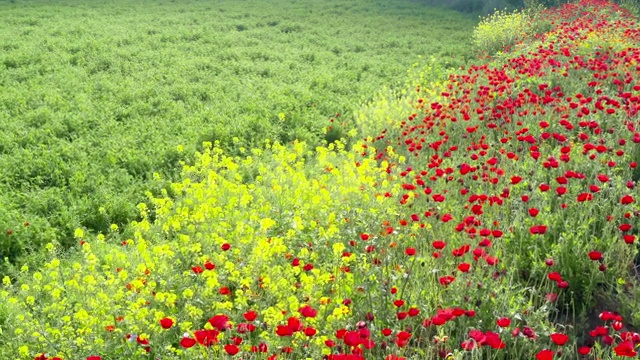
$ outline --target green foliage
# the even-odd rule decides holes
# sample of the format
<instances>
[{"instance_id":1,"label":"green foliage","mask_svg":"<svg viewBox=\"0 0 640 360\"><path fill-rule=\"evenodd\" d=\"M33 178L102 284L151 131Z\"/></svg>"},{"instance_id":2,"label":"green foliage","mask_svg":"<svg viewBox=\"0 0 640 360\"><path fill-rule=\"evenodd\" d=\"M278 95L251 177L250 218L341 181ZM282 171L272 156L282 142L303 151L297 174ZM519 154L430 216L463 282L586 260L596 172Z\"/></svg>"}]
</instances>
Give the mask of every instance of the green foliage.
<instances>
[{"instance_id":1,"label":"green foliage","mask_svg":"<svg viewBox=\"0 0 640 360\"><path fill-rule=\"evenodd\" d=\"M399 85L407 68L420 54L462 55L475 20L462 15L408 1L297 1L223 1L111 2L17 2L0 2L0 148L0 233L0 256L14 258L32 247L36 249L53 240L67 247L73 243L72 230L80 226L95 232L106 232L111 223L122 225L137 218L136 204L145 200L145 192L160 193L179 173L181 161L190 161L203 141L218 141L229 153L238 154L240 148L261 145L266 138L287 143L298 139L316 144L341 138L352 128L353 110L382 87ZM342 125L325 133L331 117L340 112ZM22 233L23 222L32 223L29 233ZM3 235L7 229L14 229L16 235ZM155 179L156 171L166 180Z\"/></svg>"},{"instance_id":2,"label":"green foliage","mask_svg":"<svg viewBox=\"0 0 640 360\"><path fill-rule=\"evenodd\" d=\"M620 0L620 6L628 10L637 16L640 16L640 2L639 4L637 0Z\"/></svg>"}]
</instances>

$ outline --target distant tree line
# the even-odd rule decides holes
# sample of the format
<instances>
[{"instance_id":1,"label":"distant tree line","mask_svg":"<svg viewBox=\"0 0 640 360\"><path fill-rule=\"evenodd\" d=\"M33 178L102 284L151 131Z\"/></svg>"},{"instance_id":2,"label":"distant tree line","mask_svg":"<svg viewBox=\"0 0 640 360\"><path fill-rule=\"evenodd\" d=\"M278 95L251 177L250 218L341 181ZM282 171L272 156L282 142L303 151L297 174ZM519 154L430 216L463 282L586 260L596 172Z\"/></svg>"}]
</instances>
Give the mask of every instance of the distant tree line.
<instances>
[{"instance_id":1,"label":"distant tree line","mask_svg":"<svg viewBox=\"0 0 640 360\"><path fill-rule=\"evenodd\" d=\"M536 4L540 4L546 7L554 7L562 5L563 3L570 2L567 0L421 0L426 3L435 6L442 6L466 13L476 13L487 14L493 12L494 9L504 9L506 8L510 10L523 8L527 5L532 3ZM639 0L625 0L637 3ZM619 2L622 0L612 0L615 2Z\"/></svg>"}]
</instances>

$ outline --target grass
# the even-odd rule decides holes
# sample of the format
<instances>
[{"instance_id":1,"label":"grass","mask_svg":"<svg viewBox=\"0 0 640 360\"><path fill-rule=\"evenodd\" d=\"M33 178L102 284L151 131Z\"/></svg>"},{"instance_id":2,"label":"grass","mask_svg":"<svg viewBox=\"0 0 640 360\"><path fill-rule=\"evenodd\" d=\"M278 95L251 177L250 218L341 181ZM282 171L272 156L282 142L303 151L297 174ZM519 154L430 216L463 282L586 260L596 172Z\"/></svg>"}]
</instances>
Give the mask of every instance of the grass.
<instances>
[{"instance_id":1,"label":"grass","mask_svg":"<svg viewBox=\"0 0 640 360\"><path fill-rule=\"evenodd\" d=\"M138 217L137 204L147 200L145 192L157 194L179 175L181 160L191 160L203 141L220 141L222 147L236 155L243 149L259 146L269 139L287 143L297 139L318 145L345 135L340 123L352 121L354 110L384 86L396 88L404 84L406 69L422 55L437 55L452 67L462 64L468 54L469 36L476 21L468 16L407 1L214 1L109 1L55 1L0 1L0 127L3 131L0 143L0 255L13 261L22 254L37 252L44 244L54 240L68 247L73 243L73 231L79 227L95 232L108 232L111 224L124 225Z\"/></svg>"}]
</instances>

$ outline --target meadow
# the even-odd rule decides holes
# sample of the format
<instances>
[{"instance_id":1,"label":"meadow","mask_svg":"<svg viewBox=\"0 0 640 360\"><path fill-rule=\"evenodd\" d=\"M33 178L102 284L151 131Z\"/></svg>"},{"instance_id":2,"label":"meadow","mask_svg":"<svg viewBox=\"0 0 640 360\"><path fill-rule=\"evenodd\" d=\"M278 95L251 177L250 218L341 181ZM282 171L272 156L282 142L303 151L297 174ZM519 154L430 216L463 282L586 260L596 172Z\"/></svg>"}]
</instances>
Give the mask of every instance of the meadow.
<instances>
[{"instance_id":1,"label":"meadow","mask_svg":"<svg viewBox=\"0 0 640 360\"><path fill-rule=\"evenodd\" d=\"M0 257L35 263L45 243L56 242L66 248L74 244L73 231L80 227L95 234L108 232L112 223L122 227L139 217L136 205L148 201L146 192L158 195L173 181L179 181L180 161L193 161L193 153L206 141L220 141L222 147L234 154L262 145L265 139L287 143L296 140L318 145L345 136L339 122L352 119L355 110L382 88L398 89L404 85L407 69L422 56L439 56L453 66L464 63L476 18L407 1L350 1L166 1L100 1L0 1L0 170Z\"/></svg>"},{"instance_id":2,"label":"meadow","mask_svg":"<svg viewBox=\"0 0 640 360\"><path fill-rule=\"evenodd\" d=\"M638 358L640 315L638 236L640 162L640 30L637 16L625 7L602 0L583 0L549 9L537 6L485 17L468 35L467 62L451 65L438 56L426 56L406 67L400 87L389 85L375 89L346 115L325 119L318 140L265 138L206 139L190 150L180 143L180 152L195 154L179 160L175 175L153 174L153 181L170 183L135 205L136 219L124 225L112 224L99 235L86 226L73 229L73 248L52 240L41 247L40 263L19 264L2 282L0 293L0 353L12 359L303 359L356 360L615 359ZM334 131L341 134L330 141L320 139Z\"/></svg>"}]
</instances>

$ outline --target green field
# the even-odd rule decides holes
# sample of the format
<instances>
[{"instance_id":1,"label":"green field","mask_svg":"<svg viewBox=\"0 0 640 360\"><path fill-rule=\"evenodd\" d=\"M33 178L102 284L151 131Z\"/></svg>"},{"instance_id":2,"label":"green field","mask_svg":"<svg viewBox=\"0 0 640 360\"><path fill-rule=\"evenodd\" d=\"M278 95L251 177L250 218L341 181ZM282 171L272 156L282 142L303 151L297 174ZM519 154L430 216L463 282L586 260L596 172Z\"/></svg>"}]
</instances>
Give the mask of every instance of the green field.
<instances>
[{"instance_id":1,"label":"green field","mask_svg":"<svg viewBox=\"0 0 640 360\"><path fill-rule=\"evenodd\" d=\"M396 88L405 83L407 69L422 56L437 56L444 65L459 66L469 55L469 38L476 21L474 17L409 1L354 0L306 1L0 1L0 212L0 256L12 259L53 240L69 247L74 229L81 227L94 232L107 232L111 224L123 225L137 217L136 205L146 200L145 191L157 194L180 172L180 160L189 161L202 142L219 140L230 153L241 154L241 147L254 147L269 139L286 143L298 139L315 145L344 135L337 122L351 123L353 112L383 87ZM329 120L337 114L342 116L332 124ZM323 131L330 125L335 127L327 134Z\"/></svg>"}]
</instances>

